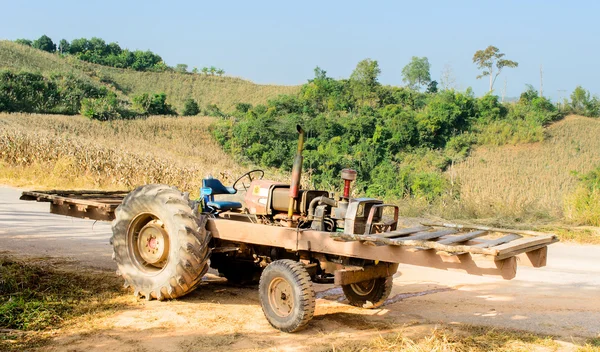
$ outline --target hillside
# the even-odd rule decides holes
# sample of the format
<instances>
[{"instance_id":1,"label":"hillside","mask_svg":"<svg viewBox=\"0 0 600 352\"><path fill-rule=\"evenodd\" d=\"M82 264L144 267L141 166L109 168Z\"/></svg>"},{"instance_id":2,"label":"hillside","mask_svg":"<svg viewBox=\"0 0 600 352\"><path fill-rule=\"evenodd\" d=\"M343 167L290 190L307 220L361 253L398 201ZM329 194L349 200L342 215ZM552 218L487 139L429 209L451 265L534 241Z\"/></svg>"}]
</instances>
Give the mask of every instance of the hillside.
<instances>
[{"instance_id":1,"label":"hillside","mask_svg":"<svg viewBox=\"0 0 600 352\"><path fill-rule=\"evenodd\" d=\"M62 57L8 41L0 41L0 70L7 69L18 71L24 70L48 74L56 72L65 73L70 73L80 78L94 82L100 85L107 85L122 95L131 96L143 93L154 93L163 92L167 94L169 103L179 110L186 98L192 97L202 106L217 104L219 108L225 111L231 111L237 103L264 104L269 99L281 94L293 94L299 90L300 86L260 85L239 78L210 76L195 74L186 74L171 72L141 72L130 70L113 68L84 62L73 57Z\"/></svg>"},{"instance_id":2,"label":"hillside","mask_svg":"<svg viewBox=\"0 0 600 352\"><path fill-rule=\"evenodd\" d=\"M600 120L572 115L559 122L553 124L546 129L547 137L543 142L499 147L479 147L462 163L456 165L448 171L449 176L459 181L462 207L467 212L466 216L477 217L503 216L516 218L523 217L539 218L562 217L565 199L575 190L578 180L574 173L587 173L600 165Z\"/></svg>"}]
</instances>

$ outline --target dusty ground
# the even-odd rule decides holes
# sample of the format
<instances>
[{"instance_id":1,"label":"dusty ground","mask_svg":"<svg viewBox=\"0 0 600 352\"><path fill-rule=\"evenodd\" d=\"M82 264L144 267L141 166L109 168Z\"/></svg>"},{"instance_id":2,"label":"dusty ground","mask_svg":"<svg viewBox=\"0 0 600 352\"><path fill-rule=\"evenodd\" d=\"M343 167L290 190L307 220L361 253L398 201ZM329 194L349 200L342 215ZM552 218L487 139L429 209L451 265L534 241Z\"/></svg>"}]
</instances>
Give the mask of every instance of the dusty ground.
<instances>
[{"instance_id":1,"label":"dusty ground","mask_svg":"<svg viewBox=\"0 0 600 352\"><path fill-rule=\"evenodd\" d=\"M395 286L388 302L382 309L367 310L350 307L345 303L340 289L327 285L315 285L318 297L316 314L308 329L296 334L284 334L272 329L263 317L255 287L234 287L213 275L207 276L205 284L183 299L170 302L142 301L125 310L117 311L93 320L82 317L81 322L58 331L52 343L44 351L211 351L221 348L231 350L308 350L332 348L349 340L368 340L387 332L402 332L409 336L431 329L436 323L451 324L471 324L516 329L557 336L567 342L600 336L600 246L582 246L558 244L550 246L548 266L540 269L520 268L516 279L507 281L402 265L394 280ZM65 257L80 261L84 265L107 270L116 269L110 258L110 227L107 223L79 220L48 214L48 204L18 201L19 190L0 187L0 250L21 255L41 255Z\"/></svg>"}]
</instances>

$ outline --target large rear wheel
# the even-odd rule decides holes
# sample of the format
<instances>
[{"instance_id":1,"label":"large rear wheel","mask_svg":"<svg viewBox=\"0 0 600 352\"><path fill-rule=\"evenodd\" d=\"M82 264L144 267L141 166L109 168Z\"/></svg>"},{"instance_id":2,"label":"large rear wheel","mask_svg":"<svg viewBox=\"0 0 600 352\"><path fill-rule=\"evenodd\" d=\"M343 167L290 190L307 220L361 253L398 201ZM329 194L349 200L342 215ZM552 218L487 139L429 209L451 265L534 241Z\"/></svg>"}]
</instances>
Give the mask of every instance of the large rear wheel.
<instances>
[{"instance_id":1,"label":"large rear wheel","mask_svg":"<svg viewBox=\"0 0 600 352\"><path fill-rule=\"evenodd\" d=\"M190 292L199 284L202 277L208 269L207 262L210 253L208 246L210 237L205 228L206 218L195 216L186 196L173 187L153 184L139 187L126 196L122 204L116 209L111 241L114 250L113 257L127 286L133 287L136 296L160 300L180 297Z\"/></svg>"},{"instance_id":2,"label":"large rear wheel","mask_svg":"<svg viewBox=\"0 0 600 352\"><path fill-rule=\"evenodd\" d=\"M284 332L295 332L304 328L313 317L315 308L315 296L310 277L303 264L292 260L276 260L265 268L260 278L259 289L259 297L263 311L267 319L272 326Z\"/></svg>"}]
</instances>

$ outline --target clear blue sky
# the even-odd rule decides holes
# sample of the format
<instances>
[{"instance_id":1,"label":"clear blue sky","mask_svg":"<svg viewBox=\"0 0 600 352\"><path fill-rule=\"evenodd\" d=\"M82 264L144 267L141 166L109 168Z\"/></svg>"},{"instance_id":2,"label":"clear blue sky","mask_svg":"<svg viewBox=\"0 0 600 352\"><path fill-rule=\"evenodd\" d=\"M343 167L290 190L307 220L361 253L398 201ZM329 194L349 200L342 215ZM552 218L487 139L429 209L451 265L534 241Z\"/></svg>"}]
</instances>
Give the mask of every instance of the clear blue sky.
<instances>
[{"instance_id":1,"label":"clear blue sky","mask_svg":"<svg viewBox=\"0 0 600 352\"><path fill-rule=\"evenodd\" d=\"M224 69L229 75L242 77L258 83L301 84L313 76L313 69L318 65L335 78L348 77L358 61L368 57L379 61L382 72L380 80L383 84L401 85L401 70L413 56L427 56L430 62L432 78L438 80L445 65L451 65L459 90L471 86L478 95L487 91L487 80L475 80L478 72L472 61L473 52L491 45L497 46L508 58L519 62L519 68L504 70L494 89L499 96L507 78L507 96L518 96L528 82L539 88L539 67L544 64L544 92L556 101L560 94L568 95L578 84L599 95L600 73L597 63L600 57L600 1L526 1L326 1L173 1L1 1L0 38L13 40L19 38L34 39L45 33L54 40L96 36L131 49L149 49L162 56L167 64L187 63L190 68L214 65Z\"/></svg>"}]
</instances>

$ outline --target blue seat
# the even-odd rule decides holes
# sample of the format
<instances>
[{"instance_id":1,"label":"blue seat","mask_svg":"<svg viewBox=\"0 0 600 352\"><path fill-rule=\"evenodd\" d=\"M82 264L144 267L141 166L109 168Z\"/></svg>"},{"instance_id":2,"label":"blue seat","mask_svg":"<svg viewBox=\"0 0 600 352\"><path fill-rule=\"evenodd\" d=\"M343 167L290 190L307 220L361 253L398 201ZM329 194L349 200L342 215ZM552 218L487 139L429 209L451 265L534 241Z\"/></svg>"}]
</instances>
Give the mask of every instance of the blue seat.
<instances>
[{"instance_id":1,"label":"blue seat","mask_svg":"<svg viewBox=\"0 0 600 352\"><path fill-rule=\"evenodd\" d=\"M201 197L204 199L206 206L220 211L224 211L243 208L241 202L229 201L216 201L214 198L215 195L224 194L235 194L238 192L233 188L224 186L218 179L210 178L206 178L208 179L203 179L202 184Z\"/></svg>"}]
</instances>

